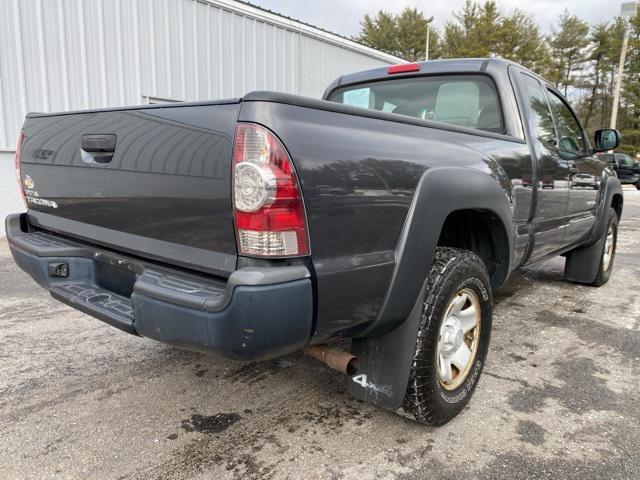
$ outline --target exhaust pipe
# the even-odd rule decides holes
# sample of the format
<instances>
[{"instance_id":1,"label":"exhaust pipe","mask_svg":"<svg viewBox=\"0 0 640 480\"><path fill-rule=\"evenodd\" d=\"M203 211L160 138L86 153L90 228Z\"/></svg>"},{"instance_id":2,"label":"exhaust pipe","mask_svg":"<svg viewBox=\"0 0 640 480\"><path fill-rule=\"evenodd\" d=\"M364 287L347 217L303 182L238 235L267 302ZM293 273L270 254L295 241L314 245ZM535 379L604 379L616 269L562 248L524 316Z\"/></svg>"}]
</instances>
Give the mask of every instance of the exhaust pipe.
<instances>
[{"instance_id":1,"label":"exhaust pipe","mask_svg":"<svg viewBox=\"0 0 640 480\"><path fill-rule=\"evenodd\" d=\"M357 357L346 351L341 349L329 346L324 344L306 346L302 350L304 353L324 363L331 368L349 376L353 376L357 374L358 370L358 362Z\"/></svg>"}]
</instances>

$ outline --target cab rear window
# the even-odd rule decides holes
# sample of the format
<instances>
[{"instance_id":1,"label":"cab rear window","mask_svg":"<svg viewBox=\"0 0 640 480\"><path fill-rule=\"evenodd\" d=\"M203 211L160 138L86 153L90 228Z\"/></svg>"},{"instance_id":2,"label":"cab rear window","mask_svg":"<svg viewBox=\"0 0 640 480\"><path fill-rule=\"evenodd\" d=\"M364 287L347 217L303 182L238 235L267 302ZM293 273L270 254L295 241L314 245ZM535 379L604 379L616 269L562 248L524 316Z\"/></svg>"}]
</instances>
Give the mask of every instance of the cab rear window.
<instances>
[{"instance_id":1,"label":"cab rear window","mask_svg":"<svg viewBox=\"0 0 640 480\"><path fill-rule=\"evenodd\" d=\"M458 126L498 133L504 133L504 122L496 90L490 78L482 75L460 75L452 76L415 77L402 79L386 80L341 88L334 91L328 100L348 105L396 114Z\"/></svg>"}]
</instances>

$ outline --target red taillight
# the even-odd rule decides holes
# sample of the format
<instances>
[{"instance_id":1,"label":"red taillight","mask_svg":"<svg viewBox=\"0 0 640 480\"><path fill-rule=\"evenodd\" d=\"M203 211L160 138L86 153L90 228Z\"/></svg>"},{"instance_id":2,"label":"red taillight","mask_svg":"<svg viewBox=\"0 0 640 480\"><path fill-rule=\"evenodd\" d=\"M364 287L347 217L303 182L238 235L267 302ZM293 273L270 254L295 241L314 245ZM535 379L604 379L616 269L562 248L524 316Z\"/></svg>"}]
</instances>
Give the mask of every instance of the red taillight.
<instances>
[{"instance_id":1,"label":"red taillight","mask_svg":"<svg viewBox=\"0 0 640 480\"><path fill-rule=\"evenodd\" d=\"M254 124L237 124L233 156L233 185L235 228L239 253L246 256L277 257L304 256L309 254L309 249L305 215L302 198L297 177L290 158L284 147L274 134L265 128Z\"/></svg>"},{"instance_id":2,"label":"red taillight","mask_svg":"<svg viewBox=\"0 0 640 480\"><path fill-rule=\"evenodd\" d=\"M21 152L24 135L21 131L17 141L16 150L14 158L14 163L16 179L18 183L19 192L24 203L27 207L23 183L20 170L20 162Z\"/></svg>"},{"instance_id":3,"label":"red taillight","mask_svg":"<svg viewBox=\"0 0 640 480\"><path fill-rule=\"evenodd\" d=\"M420 64L416 63L407 63L403 64L393 65L387 68L387 74L392 74L409 72L420 71Z\"/></svg>"}]
</instances>

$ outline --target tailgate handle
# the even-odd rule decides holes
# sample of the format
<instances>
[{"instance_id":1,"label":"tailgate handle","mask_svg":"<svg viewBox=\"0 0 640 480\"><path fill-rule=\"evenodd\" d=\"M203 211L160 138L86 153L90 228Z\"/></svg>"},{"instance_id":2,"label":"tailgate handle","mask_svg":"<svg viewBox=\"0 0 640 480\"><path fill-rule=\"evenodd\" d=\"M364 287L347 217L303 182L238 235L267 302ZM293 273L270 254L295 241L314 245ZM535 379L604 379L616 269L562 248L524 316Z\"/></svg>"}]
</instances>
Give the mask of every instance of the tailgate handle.
<instances>
[{"instance_id":1,"label":"tailgate handle","mask_svg":"<svg viewBox=\"0 0 640 480\"><path fill-rule=\"evenodd\" d=\"M86 163L108 163L112 160L116 145L116 140L117 138L115 134L88 134L82 136L81 143L81 152L82 160Z\"/></svg>"}]
</instances>

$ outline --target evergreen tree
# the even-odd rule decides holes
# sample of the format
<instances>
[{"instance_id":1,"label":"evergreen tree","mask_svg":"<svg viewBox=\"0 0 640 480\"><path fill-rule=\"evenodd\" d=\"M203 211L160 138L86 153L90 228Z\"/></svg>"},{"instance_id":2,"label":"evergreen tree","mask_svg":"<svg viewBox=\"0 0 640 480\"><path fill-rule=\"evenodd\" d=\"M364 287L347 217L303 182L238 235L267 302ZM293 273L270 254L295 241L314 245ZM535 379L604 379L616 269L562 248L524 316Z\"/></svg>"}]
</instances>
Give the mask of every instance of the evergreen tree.
<instances>
[{"instance_id":1,"label":"evergreen tree","mask_svg":"<svg viewBox=\"0 0 640 480\"><path fill-rule=\"evenodd\" d=\"M382 50L410 61L425 60L427 30L434 17L427 18L415 8L406 7L398 16L380 10L373 18L367 14L361 22L361 31L356 40L373 47ZM435 58L439 57L438 46L438 34L433 29L430 33L430 57Z\"/></svg>"},{"instance_id":2,"label":"evergreen tree","mask_svg":"<svg viewBox=\"0 0 640 480\"><path fill-rule=\"evenodd\" d=\"M466 0L465 4L460 12L454 13L455 21L450 21L445 25L442 49L442 56L445 58L463 58L486 57L491 55L491 42L488 38L484 38L480 32L487 31L486 25L481 25L481 22L493 15L493 8L490 6L490 13L485 15L482 7L477 3L470 0Z\"/></svg>"},{"instance_id":3,"label":"evergreen tree","mask_svg":"<svg viewBox=\"0 0 640 480\"><path fill-rule=\"evenodd\" d=\"M589 33L589 27L587 23L572 15L565 11L560 18L560 23L559 30L553 32L549 39L550 53L552 61L552 66L547 74L547 78L551 81L555 83L556 88L563 89L563 93L566 95L569 87L575 84L577 80L576 73L587 59L586 48L589 43L588 35Z\"/></svg>"},{"instance_id":4,"label":"evergreen tree","mask_svg":"<svg viewBox=\"0 0 640 480\"><path fill-rule=\"evenodd\" d=\"M455 20L447 23L444 30L444 38L441 50L443 57L450 58L481 57L500 57L512 60L534 70L541 70L547 63L548 54L546 45L537 24L522 11L516 10L507 16L500 12L495 1L489 0L482 4L467 0L460 12L454 14Z\"/></svg>"},{"instance_id":5,"label":"evergreen tree","mask_svg":"<svg viewBox=\"0 0 640 480\"><path fill-rule=\"evenodd\" d=\"M410 60L425 60L425 55L427 30L434 17L427 18L415 8L405 8L400 15L395 18L396 22L396 30L397 52L400 57ZM434 57L437 52L437 33L434 31L430 31L430 57Z\"/></svg>"},{"instance_id":6,"label":"evergreen tree","mask_svg":"<svg viewBox=\"0 0 640 480\"><path fill-rule=\"evenodd\" d=\"M527 14L520 10L516 10L510 15L502 18L497 29L497 47L496 49L498 56L514 61L536 72L541 72L548 68L549 60L549 54L543 37L538 26Z\"/></svg>"},{"instance_id":7,"label":"evergreen tree","mask_svg":"<svg viewBox=\"0 0 640 480\"><path fill-rule=\"evenodd\" d=\"M612 67L616 65L619 53L617 38L622 33L617 31L616 24L602 23L592 27L589 38L590 44L590 52L587 58L589 64L580 83L580 87L587 90L587 94L578 109L583 119L585 128L589 129L593 119L599 124L603 124L606 112L610 111L611 98L608 94L612 77L607 82L607 77L612 71Z\"/></svg>"},{"instance_id":8,"label":"evergreen tree","mask_svg":"<svg viewBox=\"0 0 640 480\"><path fill-rule=\"evenodd\" d=\"M396 23L393 15L381 10L373 17L367 14L361 22L361 33L355 40L388 53L395 53L396 47Z\"/></svg>"}]
</instances>

